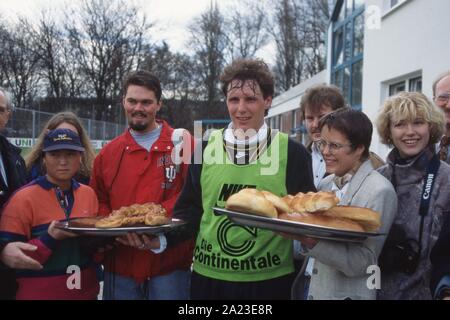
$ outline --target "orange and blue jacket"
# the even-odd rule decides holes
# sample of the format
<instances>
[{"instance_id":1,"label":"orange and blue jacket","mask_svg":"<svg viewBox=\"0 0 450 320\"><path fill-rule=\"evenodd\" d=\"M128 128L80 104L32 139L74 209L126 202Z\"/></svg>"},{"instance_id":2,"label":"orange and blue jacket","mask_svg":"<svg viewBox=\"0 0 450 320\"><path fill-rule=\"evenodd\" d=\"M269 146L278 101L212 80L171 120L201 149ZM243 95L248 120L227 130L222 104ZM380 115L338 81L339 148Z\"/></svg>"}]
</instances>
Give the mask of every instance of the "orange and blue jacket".
<instances>
[{"instance_id":1,"label":"orange and blue jacket","mask_svg":"<svg viewBox=\"0 0 450 320\"><path fill-rule=\"evenodd\" d=\"M98 202L94 191L89 187L72 180L72 190L69 194L70 199L68 208L64 209L60 204L55 186L47 180L45 176L41 176L20 189L12 196L3 209L0 221L0 242L4 244L17 241L26 242L37 246L37 251L27 251L26 254L43 265L43 269L38 271L26 270L17 270L18 289L16 299L47 299L51 300L62 299L96 299L99 289L95 266L91 255L84 251L81 245L81 238L71 238L59 241L51 237L47 232L49 225L53 220L62 221L71 218L97 216ZM70 276L74 276L73 286L67 284L71 282ZM72 273L77 270L81 271L78 276ZM80 280L77 285L76 276Z\"/></svg>"}]
</instances>

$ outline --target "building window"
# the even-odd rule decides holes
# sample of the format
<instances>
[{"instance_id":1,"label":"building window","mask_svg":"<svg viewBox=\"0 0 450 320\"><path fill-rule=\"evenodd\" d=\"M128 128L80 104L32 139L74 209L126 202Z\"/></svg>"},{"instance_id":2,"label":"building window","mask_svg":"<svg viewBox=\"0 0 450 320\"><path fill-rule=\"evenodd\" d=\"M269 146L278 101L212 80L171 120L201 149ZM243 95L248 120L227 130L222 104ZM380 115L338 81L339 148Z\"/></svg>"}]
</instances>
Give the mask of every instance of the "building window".
<instances>
[{"instance_id":1,"label":"building window","mask_svg":"<svg viewBox=\"0 0 450 320\"><path fill-rule=\"evenodd\" d=\"M407 0L390 0L390 8L392 8L406 1Z\"/></svg>"},{"instance_id":2,"label":"building window","mask_svg":"<svg viewBox=\"0 0 450 320\"><path fill-rule=\"evenodd\" d=\"M396 83L389 86L389 96L391 96L403 91L405 91L406 87L405 85L405 81L401 81L401 82Z\"/></svg>"},{"instance_id":3,"label":"building window","mask_svg":"<svg viewBox=\"0 0 450 320\"><path fill-rule=\"evenodd\" d=\"M353 48L353 56L356 56L363 53L364 33L364 14L360 14L355 18L354 22L354 26L353 41L354 45Z\"/></svg>"},{"instance_id":4,"label":"building window","mask_svg":"<svg viewBox=\"0 0 450 320\"><path fill-rule=\"evenodd\" d=\"M340 3L340 8L336 7L336 10L332 18L333 23L332 52L331 83L341 88L347 102L355 109L361 109L362 98L362 74L364 41L364 1L360 0L342 0Z\"/></svg>"},{"instance_id":5,"label":"building window","mask_svg":"<svg viewBox=\"0 0 450 320\"><path fill-rule=\"evenodd\" d=\"M409 91L412 92L422 92L422 77L417 77L409 80Z\"/></svg>"},{"instance_id":6,"label":"building window","mask_svg":"<svg viewBox=\"0 0 450 320\"><path fill-rule=\"evenodd\" d=\"M360 61L354 64L353 63L352 70L351 81L352 85L351 104L353 106L361 106L362 104L362 94L363 68L363 64L361 59Z\"/></svg>"},{"instance_id":7,"label":"building window","mask_svg":"<svg viewBox=\"0 0 450 320\"><path fill-rule=\"evenodd\" d=\"M415 77L407 77L404 79L391 84L389 84L389 96L391 96L403 91L416 92L422 92L422 76L417 76Z\"/></svg>"},{"instance_id":8,"label":"building window","mask_svg":"<svg viewBox=\"0 0 450 320\"><path fill-rule=\"evenodd\" d=\"M364 0L342 0L340 3L340 8L337 7L332 18L333 24L333 34L332 45L333 51L331 71L331 83L339 87L344 95L346 102L356 109L361 109L362 99L362 77L364 42Z\"/></svg>"},{"instance_id":9,"label":"building window","mask_svg":"<svg viewBox=\"0 0 450 320\"><path fill-rule=\"evenodd\" d=\"M390 0L390 4L391 8L398 4L399 2L399 0Z\"/></svg>"}]
</instances>

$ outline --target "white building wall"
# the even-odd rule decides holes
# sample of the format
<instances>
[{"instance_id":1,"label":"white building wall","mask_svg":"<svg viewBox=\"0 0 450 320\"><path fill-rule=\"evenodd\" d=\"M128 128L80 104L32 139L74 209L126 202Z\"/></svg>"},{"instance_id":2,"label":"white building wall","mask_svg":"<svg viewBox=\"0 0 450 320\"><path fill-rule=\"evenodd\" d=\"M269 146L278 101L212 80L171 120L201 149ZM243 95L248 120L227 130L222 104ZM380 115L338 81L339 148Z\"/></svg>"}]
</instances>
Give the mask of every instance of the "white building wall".
<instances>
[{"instance_id":1,"label":"white building wall","mask_svg":"<svg viewBox=\"0 0 450 320\"><path fill-rule=\"evenodd\" d=\"M422 92L432 99L432 83L438 75L450 69L450 43L448 33L450 29L450 0L405 0L392 9L388 7L391 0L366 0L366 7L365 11L366 19L364 42L362 111L366 113L374 124L374 131L371 149L384 159L390 149L379 142L379 138L376 128L375 121L380 107L388 95L389 85L403 79L422 75ZM306 89L317 83L330 83L331 51L331 25L328 37L328 54L327 69L318 74L314 77L305 81L274 99L272 107L269 111L269 117L277 115L298 108L301 97Z\"/></svg>"},{"instance_id":2,"label":"white building wall","mask_svg":"<svg viewBox=\"0 0 450 320\"><path fill-rule=\"evenodd\" d=\"M269 118L283 113L289 111L299 108L301 98L305 91L310 87L314 85L319 84L327 83L328 79L326 77L327 72L328 71L324 70L313 77L309 79L304 81L298 85L278 96L273 99L272 106L269 110L268 116Z\"/></svg>"},{"instance_id":3,"label":"white building wall","mask_svg":"<svg viewBox=\"0 0 450 320\"><path fill-rule=\"evenodd\" d=\"M450 0L408 0L388 12L388 0L366 0L366 23L364 49L363 88L363 98L362 102L363 110L374 123L379 109L388 94L389 85L408 75L422 75L422 92L432 99L432 84L436 77L443 72L450 69L450 42L447 38L450 27ZM388 148L379 142L378 134L375 130L371 149L384 158L387 154ZM372 22L377 10L381 15L381 20L378 28L374 28Z\"/></svg>"}]
</instances>

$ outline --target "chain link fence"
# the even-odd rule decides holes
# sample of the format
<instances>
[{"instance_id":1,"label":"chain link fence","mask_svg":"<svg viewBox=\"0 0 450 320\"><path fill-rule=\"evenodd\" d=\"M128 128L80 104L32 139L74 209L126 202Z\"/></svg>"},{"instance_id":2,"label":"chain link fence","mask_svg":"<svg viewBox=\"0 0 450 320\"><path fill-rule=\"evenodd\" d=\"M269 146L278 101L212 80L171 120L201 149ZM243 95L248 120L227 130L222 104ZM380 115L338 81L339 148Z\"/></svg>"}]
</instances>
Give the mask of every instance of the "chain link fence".
<instances>
[{"instance_id":1,"label":"chain link fence","mask_svg":"<svg viewBox=\"0 0 450 320\"><path fill-rule=\"evenodd\" d=\"M6 128L6 133L12 142L19 141L15 144L21 147L31 147L35 140L39 135L47 122L54 114L51 113L19 108L15 108ZM87 132L89 137L93 143L94 149L99 149L106 142L120 135L126 128L126 124L120 124L83 118L79 118ZM19 145L24 143L25 139L27 139L27 145Z\"/></svg>"}]
</instances>

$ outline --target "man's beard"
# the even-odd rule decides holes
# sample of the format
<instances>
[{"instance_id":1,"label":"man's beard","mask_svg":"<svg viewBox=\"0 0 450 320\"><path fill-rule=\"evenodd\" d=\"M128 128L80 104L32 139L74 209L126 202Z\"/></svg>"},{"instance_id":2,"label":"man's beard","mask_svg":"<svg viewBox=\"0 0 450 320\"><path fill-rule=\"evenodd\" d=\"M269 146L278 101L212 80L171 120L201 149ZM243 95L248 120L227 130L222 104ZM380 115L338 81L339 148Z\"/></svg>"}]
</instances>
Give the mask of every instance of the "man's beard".
<instances>
[{"instance_id":1,"label":"man's beard","mask_svg":"<svg viewBox=\"0 0 450 320\"><path fill-rule=\"evenodd\" d=\"M143 131L147 129L148 125L149 124L143 123L135 123L131 121L129 121L129 125L132 130L137 131Z\"/></svg>"}]
</instances>

